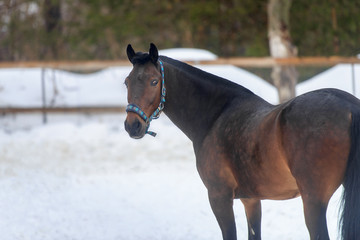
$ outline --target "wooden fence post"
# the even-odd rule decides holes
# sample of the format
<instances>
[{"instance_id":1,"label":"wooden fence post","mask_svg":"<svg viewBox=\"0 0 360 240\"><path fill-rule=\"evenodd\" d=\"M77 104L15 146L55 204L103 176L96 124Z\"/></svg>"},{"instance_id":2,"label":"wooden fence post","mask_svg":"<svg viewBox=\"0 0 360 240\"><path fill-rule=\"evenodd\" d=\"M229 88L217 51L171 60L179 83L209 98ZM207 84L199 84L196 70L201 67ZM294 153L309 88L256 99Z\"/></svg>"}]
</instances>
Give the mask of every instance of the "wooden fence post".
<instances>
[{"instance_id":1,"label":"wooden fence post","mask_svg":"<svg viewBox=\"0 0 360 240\"><path fill-rule=\"evenodd\" d=\"M355 74L355 67L354 63L351 64L352 76L352 83L353 95L356 96L356 89Z\"/></svg>"},{"instance_id":2,"label":"wooden fence post","mask_svg":"<svg viewBox=\"0 0 360 240\"><path fill-rule=\"evenodd\" d=\"M45 75L45 68L42 68L41 75L41 84L42 98L43 112L42 110L43 114L43 123L45 124L47 123L47 119L46 102L46 92Z\"/></svg>"}]
</instances>

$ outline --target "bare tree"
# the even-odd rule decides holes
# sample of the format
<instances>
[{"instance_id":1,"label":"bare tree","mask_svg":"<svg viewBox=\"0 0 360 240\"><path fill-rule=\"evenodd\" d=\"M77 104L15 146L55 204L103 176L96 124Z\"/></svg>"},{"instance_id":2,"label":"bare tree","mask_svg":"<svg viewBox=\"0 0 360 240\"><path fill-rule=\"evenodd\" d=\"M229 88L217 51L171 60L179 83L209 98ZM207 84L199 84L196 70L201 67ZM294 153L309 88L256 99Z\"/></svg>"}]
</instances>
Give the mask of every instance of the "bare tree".
<instances>
[{"instance_id":1,"label":"bare tree","mask_svg":"<svg viewBox=\"0 0 360 240\"><path fill-rule=\"evenodd\" d=\"M57 59L59 56L59 42L58 38L60 38L61 34L61 9L60 0L45 0L44 5L44 16L45 28L48 39L49 38L47 42L47 46L45 55L50 55L51 58L53 58Z\"/></svg>"},{"instance_id":2,"label":"bare tree","mask_svg":"<svg viewBox=\"0 0 360 240\"><path fill-rule=\"evenodd\" d=\"M282 58L293 57L297 56L297 48L292 44L290 35L289 22L289 12L291 4L291 0L269 0L268 5L268 32L270 52L272 57L277 58ZM294 66L282 66L278 65L273 67L273 70L271 76L273 80L274 85L277 87L279 95L279 101L283 102L292 98L295 97L295 87L297 82L298 74Z\"/></svg>"}]
</instances>

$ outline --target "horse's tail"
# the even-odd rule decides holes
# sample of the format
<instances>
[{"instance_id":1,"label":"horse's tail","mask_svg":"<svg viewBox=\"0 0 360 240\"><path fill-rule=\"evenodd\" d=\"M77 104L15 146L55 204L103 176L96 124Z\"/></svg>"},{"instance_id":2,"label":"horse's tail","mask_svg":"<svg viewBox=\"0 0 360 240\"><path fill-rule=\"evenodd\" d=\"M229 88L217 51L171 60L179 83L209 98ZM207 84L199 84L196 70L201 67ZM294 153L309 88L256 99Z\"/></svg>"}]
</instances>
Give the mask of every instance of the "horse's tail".
<instances>
[{"instance_id":1,"label":"horse's tail","mask_svg":"<svg viewBox=\"0 0 360 240\"><path fill-rule=\"evenodd\" d=\"M352 112L352 119L350 131L351 142L351 146L346 170L344 181L343 183L344 189L342 197L342 201L341 232L343 240L351 240L360 239L360 112Z\"/></svg>"}]
</instances>

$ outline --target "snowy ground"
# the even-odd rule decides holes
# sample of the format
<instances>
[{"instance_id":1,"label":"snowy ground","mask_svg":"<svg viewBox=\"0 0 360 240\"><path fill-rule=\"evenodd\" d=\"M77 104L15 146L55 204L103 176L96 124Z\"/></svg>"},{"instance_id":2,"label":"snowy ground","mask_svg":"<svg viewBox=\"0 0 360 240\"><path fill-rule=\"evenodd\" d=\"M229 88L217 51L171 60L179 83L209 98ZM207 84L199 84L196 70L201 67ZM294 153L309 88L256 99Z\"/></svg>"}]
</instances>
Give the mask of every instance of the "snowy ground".
<instances>
[{"instance_id":1,"label":"snowy ground","mask_svg":"<svg viewBox=\"0 0 360 240\"><path fill-rule=\"evenodd\" d=\"M49 125L41 125L41 116L32 114L2 115L0 122L0 239L5 240L136 240L149 239L210 240L221 239L221 234L208 202L206 190L197 173L191 143L163 114L159 120L152 122L151 129L159 134L156 138L148 136L141 140L130 139L123 128L124 115L103 115L89 116L69 115L65 116L54 114L49 116ZM69 106L118 103L124 104L126 99L122 82L130 68L114 68L85 76L50 70L46 72L47 94L47 104L54 106ZM263 201L262 235L265 240L291 239L298 240L309 238L303 218L301 198L284 201ZM40 82L41 70L37 69L27 70L0 70L0 106L41 106ZM229 66L199 66L205 70L233 80L249 88L272 103L276 103L276 92L273 87L246 71ZM315 79L298 86L299 93L331 85L348 91L350 70L349 65L340 65L320 75L326 81ZM328 225L332 240L337 238L337 213L341 193L339 190L331 200L328 212ZM246 221L243 208L239 200L234 204L239 239L247 239ZM360 67L356 65L356 76L360 76Z\"/></svg>"},{"instance_id":2,"label":"snowy ground","mask_svg":"<svg viewBox=\"0 0 360 240\"><path fill-rule=\"evenodd\" d=\"M78 125L61 121L48 125L11 133L0 132L0 207L1 211L0 224L1 239L8 240L20 239L39 240L87 239L91 240L150 239L221 239L221 234L208 203L206 190L197 174L191 143L165 116L152 123L152 129L158 131L158 136L154 138L147 136L139 141L130 139L122 127L124 115L113 116L111 124L92 121ZM297 199L283 201L263 201L263 239L308 239L303 217L301 199ZM245 215L240 201L236 201L234 206L237 222L239 239L244 239L247 234ZM334 240L337 235L336 218L339 193L334 197L329 210L329 228ZM116 119L119 125L114 124Z\"/></svg>"}]
</instances>

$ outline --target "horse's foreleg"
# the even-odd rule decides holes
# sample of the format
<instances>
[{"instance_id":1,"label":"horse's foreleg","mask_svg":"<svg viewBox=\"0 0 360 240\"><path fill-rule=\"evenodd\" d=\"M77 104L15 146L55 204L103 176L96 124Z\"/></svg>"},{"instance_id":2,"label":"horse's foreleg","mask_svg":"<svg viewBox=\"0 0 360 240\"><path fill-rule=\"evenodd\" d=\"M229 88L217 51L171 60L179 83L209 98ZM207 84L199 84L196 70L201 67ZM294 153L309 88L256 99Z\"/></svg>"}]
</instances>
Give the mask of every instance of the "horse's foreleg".
<instances>
[{"instance_id":1,"label":"horse's foreleg","mask_svg":"<svg viewBox=\"0 0 360 240\"><path fill-rule=\"evenodd\" d=\"M235 240L237 239L236 234L236 228L234 215L233 210L233 201L232 197L226 196L222 196L224 195L219 196L218 193L213 193L209 192L209 199L212 210L214 214L221 229L223 238L225 240Z\"/></svg>"},{"instance_id":2,"label":"horse's foreleg","mask_svg":"<svg viewBox=\"0 0 360 240\"><path fill-rule=\"evenodd\" d=\"M327 203L323 203L307 197L303 196L302 199L303 199L304 211L305 219L307 227L309 231L311 240L328 240L329 238L327 226L326 217Z\"/></svg>"},{"instance_id":3,"label":"horse's foreleg","mask_svg":"<svg viewBox=\"0 0 360 240\"><path fill-rule=\"evenodd\" d=\"M260 240L261 238L261 202L260 200L252 199L241 199L242 202L245 208L248 225L248 239L251 240Z\"/></svg>"}]
</instances>

